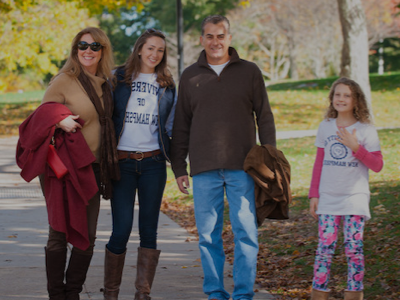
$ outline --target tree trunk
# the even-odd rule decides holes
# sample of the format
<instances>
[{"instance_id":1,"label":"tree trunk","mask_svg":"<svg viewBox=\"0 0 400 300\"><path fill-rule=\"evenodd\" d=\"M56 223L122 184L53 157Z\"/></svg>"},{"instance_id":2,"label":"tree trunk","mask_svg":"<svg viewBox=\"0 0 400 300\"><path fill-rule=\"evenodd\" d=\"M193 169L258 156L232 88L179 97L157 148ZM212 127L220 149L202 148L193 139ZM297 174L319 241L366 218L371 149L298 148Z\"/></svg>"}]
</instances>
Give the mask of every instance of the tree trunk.
<instances>
[{"instance_id":1,"label":"tree trunk","mask_svg":"<svg viewBox=\"0 0 400 300\"><path fill-rule=\"evenodd\" d=\"M290 78L294 80L298 80L299 78L297 64L297 46L292 35L288 35L287 38L288 38L289 54L290 65L290 69L289 74L290 72Z\"/></svg>"},{"instance_id":2,"label":"tree trunk","mask_svg":"<svg viewBox=\"0 0 400 300\"><path fill-rule=\"evenodd\" d=\"M365 14L362 5L361 0L338 0L339 13L343 36L343 44L341 62L341 69L340 76L348 77L356 81L360 85L364 92L371 112L371 90L369 80L369 59L368 55L369 51L367 26Z\"/></svg>"}]
</instances>

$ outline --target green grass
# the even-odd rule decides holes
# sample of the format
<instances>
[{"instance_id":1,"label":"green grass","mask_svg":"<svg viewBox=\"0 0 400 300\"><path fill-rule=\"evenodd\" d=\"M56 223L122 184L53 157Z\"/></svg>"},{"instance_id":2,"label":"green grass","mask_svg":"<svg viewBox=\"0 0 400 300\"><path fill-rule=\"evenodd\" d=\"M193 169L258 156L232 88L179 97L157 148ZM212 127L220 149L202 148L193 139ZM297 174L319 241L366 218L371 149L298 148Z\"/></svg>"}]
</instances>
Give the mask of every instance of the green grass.
<instances>
[{"instance_id":1,"label":"green grass","mask_svg":"<svg viewBox=\"0 0 400 300\"><path fill-rule=\"evenodd\" d=\"M332 83L337 77L303 81L289 81L268 86L267 90L274 115L278 131L299 130L313 130L317 129L320 122L323 118L325 112L328 105L328 99L329 89ZM370 78L372 90L372 111L374 118L374 123L376 127L392 128L393 127L400 127L400 122L398 117L393 113L400 110L400 103L399 99L400 89L400 73L394 73L385 75L371 75Z\"/></svg>"},{"instance_id":2,"label":"green grass","mask_svg":"<svg viewBox=\"0 0 400 300\"><path fill-rule=\"evenodd\" d=\"M308 214L308 201L307 196L315 153L314 138L309 137L296 139L278 140L278 147L284 152L292 167L292 186L293 202L290 209L291 213L291 219L284 221L267 220L260 229L260 241L267 249L262 248L267 266L272 262L282 268L269 272L265 271L264 277L260 276L259 282L278 294L307 297L307 291L310 286L313 273L313 267L314 255L317 244L317 224ZM398 146L400 142L400 129L379 130L380 140L385 163L383 170L379 173L370 172L371 204L372 219L366 222L364 249L366 263L365 290L365 299L373 300L378 299L400 299L400 264L398 252L400 245L400 212L398 208L400 189L399 185L400 175L400 167ZM332 267L331 281L332 295L336 299L342 299L342 290L346 288L347 267L346 258L342 250L342 236L339 241Z\"/></svg>"},{"instance_id":3,"label":"green grass","mask_svg":"<svg viewBox=\"0 0 400 300\"><path fill-rule=\"evenodd\" d=\"M16 104L34 101L41 101L45 92L46 91L43 90L39 91L34 91L19 93L12 93L0 94L0 106L6 104Z\"/></svg>"},{"instance_id":4,"label":"green grass","mask_svg":"<svg viewBox=\"0 0 400 300\"><path fill-rule=\"evenodd\" d=\"M281 221L271 220L266 220L259 230L260 249L257 282L262 286L273 293L287 299L298 297L298 299L308 299L313 273L313 265L317 243L317 223L308 215L308 191L315 155L314 136L294 139L278 140L278 148L284 152L292 168L291 184L293 199L290 209L290 219ZM398 252L400 245L400 212L398 208L400 189L398 183L400 179L400 167L398 147L400 143L400 129L387 129L379 131L380 140L385 163L383 170L379 173L370 172L371 206L372 219L366 224L364 248L367 268L365 279L365 299L372 300L382 299L389 300L400 299L400 268ZM164 203L174 207L175 218L168 209L164 210L186 227L195 233L192 196L183 196L178 190L171 170L169 169ZM342 248L343 239L340 235L335 257L333 261L330 287L332 291L331 295L333 299L343 299L343 291L346 285L347 267L346 258ZM224 239L228 260L232 260L232 236L225 234ZM228 221L224 226L229 229ZM193 219L191 224L187 219ZM227 207L225 214L229 211Z\"/></svg>"},{"instance_id":5,"label":"green grass","mask_svg":"<svg viewBox=\"0 0 400 300\"><path fill-rule=\"evenodd\" d=\"M268 91L269 98L272 110L274 114L277 131L298 130L306 130L317 129L319 124L323 118L325 112L328 105L328 90L316 90L312 91L300 90L291 90L289 89L285 91L281 90L276 90ZM375 127L400 127L400 119L393 113L400 111L399 91L374 91L372 94L372 106L374 118Z\"/></svg>"},{"instance_id":6,"label":"green grass","mask_svg":"<svg viewBox=\"0 0 400 300\"><path fill-rule=\"evenodd\" d=\"M317 129L319 123L322 119L328 103L327 99L330 85L337 77L330 78L304 81L292 81L271 85L267 89L273 112L275 117L277 130L281 131L292 130L304 130ZM375 126L380 127L399 127L400 123L399 118L392 113L395 111L400 111L399 90L400 92L400 72L383 75L378 75L374 74L370 75L371 85L373 89L372 94L372 105L375 122ZM6 104L12 105L13 104L21 105L27 102L34 102L37 106L43 96L44 91L35 91L31 92L0 94L0 108L4 108ZM8 119L7 114L0 115L4 121ZM309 87L302 87L305 83ZM14 109L11 105L7 109Z\"/></svg>"},{"instance_id":7,"label":"green grass","mask_svg":"<svg viewBox=\"0 0 400 300\"><path fill-rule=\"evenodd\" d=\"M290 81L290 80L274 84L269 85L267 89L270 91L294 90L311 91L315 91L322 90L329 91L332 84L339 77L335 76L321 79L306 80L294 81ZM400 90L400 72L393 72L382 75L374 74L370 74L370 83L372 91L381 91Z\"/></svg>"},{"instance_id":8,"label":"green grass","mask_svg":"<svg viewBox=\"0 0 400 300\"><path fill-rule=\"evenodd\" d=\"M266 220L259 230L260 252L259 253L257 282L266 289L284 299L309 299L309 291L313 275L313 266L317 244L317 222L308 214L309 203L307 198L316 149L314 145L315 137L307 137L292 139L278 140L278 148L283 151L292 168L291 184L293 199L290 209L290 219L281 221L273 220ZM400 247L400 212L398 208L400 189L400 166L398 146L400 142L400 129L378 130L385 164L380 174L370 171L371 207L372 219L366 222L364 242L364 249L366 265L366 273L364 281L365 289L365 300L389 300L400 299L400 267L398 251ZM178 190L171 170L169 168L164 203L173 207L174 214L165 209L168 214L195 233L192 196L183 196ZM347 267L346 257L342 248L343 238L341 233L333 262L330 285L332 299L343 299L343 291L346 287ZM229 261L232 259L232 236L224 233L225 249ZM226 221L225 228L229 229L229 223ZM227 207L225 214L229 211Z\"/></svg>"}]
</instances>

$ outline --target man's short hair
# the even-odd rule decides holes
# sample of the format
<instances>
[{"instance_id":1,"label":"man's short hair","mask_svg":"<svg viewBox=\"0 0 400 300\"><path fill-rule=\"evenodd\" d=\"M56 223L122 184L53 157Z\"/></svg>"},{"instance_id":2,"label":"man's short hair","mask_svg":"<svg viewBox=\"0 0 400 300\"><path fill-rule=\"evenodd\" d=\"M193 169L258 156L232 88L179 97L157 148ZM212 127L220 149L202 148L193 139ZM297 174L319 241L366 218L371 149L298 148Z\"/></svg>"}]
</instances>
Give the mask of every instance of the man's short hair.
<instances>
[{"instance_id":1,"label":"man's short hair","mask_svg":"<svg viewBox=\"0 0 400 300\"><path fill-rule=\"evenodd\" d=\"M230 25L229 21L225 16L219 15L212 15L207 17L202 21L201 28L201 35L204 35L204 28L206 24L210 23L214 24L218 24L222 22L225 22L227 25L227 30L229 34L230 32Z\"/></svg>"}]
</instances>

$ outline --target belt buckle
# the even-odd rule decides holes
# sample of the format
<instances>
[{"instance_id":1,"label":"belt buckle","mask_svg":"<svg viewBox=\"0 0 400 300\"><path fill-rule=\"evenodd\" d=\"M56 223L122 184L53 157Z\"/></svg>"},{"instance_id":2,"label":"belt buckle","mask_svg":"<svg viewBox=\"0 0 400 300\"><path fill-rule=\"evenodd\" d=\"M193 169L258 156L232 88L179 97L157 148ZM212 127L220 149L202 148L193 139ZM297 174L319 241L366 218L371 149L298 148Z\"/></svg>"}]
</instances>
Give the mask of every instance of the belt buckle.
<instances>
[{"instance_id":1,"label":"belt buckle","mask_svg":"<svg viewBox=\"0 0 400 300\"><path fill-rule=\"evenodd\" d=\"M135 160L140 161L144 159L144 153L140 151L135 151L135 154L140 154L142 157Z\"/></svg>"}]
</instances>

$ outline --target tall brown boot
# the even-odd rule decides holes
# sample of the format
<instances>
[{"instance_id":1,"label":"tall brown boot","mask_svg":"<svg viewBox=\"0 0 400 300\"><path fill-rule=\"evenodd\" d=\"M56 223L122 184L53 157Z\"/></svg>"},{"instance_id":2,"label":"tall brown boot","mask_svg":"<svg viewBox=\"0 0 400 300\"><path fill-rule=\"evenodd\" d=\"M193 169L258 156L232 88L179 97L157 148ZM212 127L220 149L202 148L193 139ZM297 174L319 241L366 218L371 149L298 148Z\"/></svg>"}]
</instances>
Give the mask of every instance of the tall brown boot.
<instances>
[{"instance_id":1,"label":"tall brown boot","mask_svg":"<svg viewBox=\"0 0 400 300\"><path fill-rule=\"evenodd\" d=\"M83 285L86 279L86 275L93 255L93 253L85 253L80 251L76 251L73 247L70 258L68 267L66 273L66 300L78 300L80 299L79 295L83 288Z\"/></svg>"},{"instance_id":2,"label":"tall brown boot","mask_svg":"<svg viewBox=\"0 0 400 300\"><path fill-rule=\"evenodd\" d=\"M136 287L135 300L151 300L150 293L158 262L160 254L160 250L138 247L137 270L137 275L135 285Z\"/></svg>"},{"instance_id":3,"label":"tall brown boot","mask_svg":"<svg viewBox=\"0 0 400 300\"><path fill-rule=\"evenodd\" d=\"M363 291L344 291L344 299L347 300L363 300Z\"/></svg>"},{"instance_id":4,"label":"tall brown boot","mask_svg":"<svg viewBox=\"0 0 400 300\"><path fill-rule=\"evenodd\" d=\"M329 296L329 292L321 291L313 289L311 295L311 300L327 300Z\"/></svg>"},{"instance_id":5,"label":"tall brown boot","mask_svg":"<svg viewBox=\"0 0 400 300\"><path fill-rule=\"evenodd\" d=\"M47 287L50 300L64 300L66 299L64 279L64 274L65 270L67 249L56 250L54 251L49 251L45 246L45 258L47 281Z\"/></svg>"},{"instance_id":6,"label":"tall brown boot","mask_svg":"<svg viewBox=\"0 0 400 300\"><path fill-rule=\"evenodd\" d=\"M105 250L104 277L104 288L103 290L104 300L118 300L119 289L121 282L124 265L126 253L126 251L121 254L115 254L109 251L106 245Z\"/></svg>"}]
</instances>

